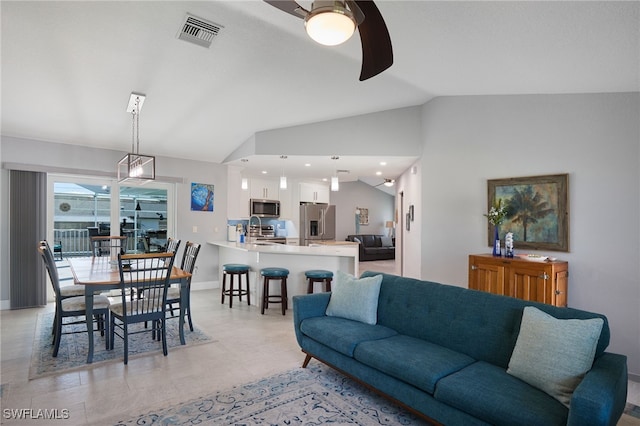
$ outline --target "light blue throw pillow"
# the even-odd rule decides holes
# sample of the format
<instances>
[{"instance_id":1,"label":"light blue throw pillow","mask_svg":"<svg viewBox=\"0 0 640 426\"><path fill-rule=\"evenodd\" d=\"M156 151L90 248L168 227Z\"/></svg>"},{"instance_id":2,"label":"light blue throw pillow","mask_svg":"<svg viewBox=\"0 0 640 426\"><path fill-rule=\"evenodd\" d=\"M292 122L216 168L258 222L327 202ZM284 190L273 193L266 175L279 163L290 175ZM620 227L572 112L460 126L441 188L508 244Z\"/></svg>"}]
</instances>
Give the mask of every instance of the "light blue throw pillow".
<instances>
[{"instance_id":1,"label":"light blue throw pillow","mask_svg":"<svg viewBox=\"0 0 640 426\"><path fill-rule=\"evenodd\" d=\"M519 334L508 367L508 373L545 392L569 407L572 394L584 376L592 367L597 345L604 322L602 318L596 318L584 320L576 319L558 319L532 306L526 306L524 310Z\"/></svg>"},{"instance_id":2,"label":"light blue throw pillow","mask_svg":"<svg viewBox=\"0 0 640 426\"><path fill-rule=\"evenodd\" d=\"M332 290L330 299L325 315L345 318L373 325L377 323L377 311L380 288L382 280L382 275L357 279L353 276L337 270L336 279L332 286Z\"/></svg>"},{"instance_id":3,"label":"light blue throw pillow","mask_svg":"<svg viewBox=\"0 0 640 426\"><path fill-rule=\"evenodd\" d=\"M383 247L393 247L392 237L381 237L380 239L382 248Z\"/></svg>"}]
</instances>

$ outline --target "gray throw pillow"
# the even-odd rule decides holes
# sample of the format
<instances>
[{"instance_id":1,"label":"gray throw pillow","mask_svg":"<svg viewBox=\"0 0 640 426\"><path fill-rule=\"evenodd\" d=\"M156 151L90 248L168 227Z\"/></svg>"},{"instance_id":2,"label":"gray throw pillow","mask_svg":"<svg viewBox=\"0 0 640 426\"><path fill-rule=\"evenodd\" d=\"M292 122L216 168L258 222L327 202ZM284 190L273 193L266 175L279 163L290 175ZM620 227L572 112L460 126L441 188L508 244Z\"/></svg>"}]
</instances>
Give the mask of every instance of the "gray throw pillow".
<instances>
[{"instance_id":1,"label":"gray throw pillow","mask_svg":"<svg viewBox=\"0 0 640 426\"><path fill-rule=\"evenodd\" d=\"M345 273L341 271L337 271L335 280L332 286L332 290L329 303L325 315L345 318L369 324L377 324L377 311L380 288L382 280L382 275L357 279L353 276Z\"/></svg>"},{"instance_id":2,"label":"gray throw pillow","mask_svg":"<svg viewBox=\"0 0 640 426\"><path fill-rule=\"evenodd\" d=\"M381 237L380 239L382 248L383 247L393 247L392 237Z\"/></svg>"},{"instance_id":3,"label":"gray throw pillow","mask_svg":"<svg viewBox=\"0 0 640 426\"><path fill-rule=\"evenodd\" d=\"M574 319L560 320L532 306L526 306L524 310L519 334L508 367L508 373L547 393L568 407L571 399L572 393L592 366L597 345L604 322L602 318L595 318L586 320Z\"/></svg>"}]
</instances>

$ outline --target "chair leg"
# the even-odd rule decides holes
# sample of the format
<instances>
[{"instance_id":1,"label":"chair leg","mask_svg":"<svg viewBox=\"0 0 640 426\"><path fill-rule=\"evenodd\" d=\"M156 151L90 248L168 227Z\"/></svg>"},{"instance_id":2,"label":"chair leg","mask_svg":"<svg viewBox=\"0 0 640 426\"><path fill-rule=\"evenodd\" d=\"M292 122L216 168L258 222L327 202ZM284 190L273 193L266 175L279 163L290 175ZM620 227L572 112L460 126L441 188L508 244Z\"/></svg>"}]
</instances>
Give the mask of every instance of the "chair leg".
<instances>
[{"instance_id":1,"label":"chair leg","mask_svg":"<svg viewBox=\"0 0 640 426\"><path fill-rule=\"evenodd\" d=\"M124 364L127 365L128 363L128 326L126 322L124 322L123 327L124 331L123 332L124 340Z\"/></svg>"},{"instance_id":2,"label":"chair leg","mask_svg":"<svg viewBox=\"0 0 640 426\"><path fill-rule=\"evenodd\" d=\"M109 345L109 350L113 350L114 348L115 327L115 317L116 316L110 315L110 327L109 334L110 332Z\"/></svg>"},{"instance_id":3,"label":"chair leg","mask_svg":"<svg viewBox=\"0 0 640 426\"><path fill-rule=\"evenodd\" d=\"M193 332L194 330L192 322L190 304L190 294L187 295L187 299L185 302L185 316L188 316L188 322L190 331Z\"/></svg>"},{"instance_id":4,"label":"chair leg","mask_svg":"<svg viewBox=\"0 0 640 426\"><path fill-rule=\"evenodd\" d=\"M158 321L158 322L161 327L162 342L163 348L163 355L166 356L168 355L167 341L166 338L166 329L165 325L166 319L162 319Z\"/></svg>"},{"instance_id":5,"label":"chair leg","mask_svg":"<svg viewBox=\"0 0 640 426\"><path fill-rule=\"evenodd\" d=\"M54 343L53 358L57 357L59 349L61 339L62 329L62 319L61 315L56 315L56 330L54 339Z\"/></svg>"},{"instance_id":6,"label":"chair leg","mask_svg":"<svg viewBox=\"0 0 640 426\"><path fill-rule=\"evenodd\" d=\"M287 279L288 278L284 277L281 280L281 305L282 315L285 315L285 312L287 308L288 303L287 298Z\"/></svg>"},{"instance_id":7,"label":"chair leg","mask_svg":"<svg viewBox=\"0 0 640 426\"><path fill-rule=\"evenodd\" d=\"M224 304L225 295L226 287L226 279L227 275L224 271L223 274L223 278L222 289L221 300L221 304Z\"/></svg>"},{"instance_id":8,"label":"chair leg","mask_svg":"<svg viewBox=\"0 0 640 426\"><path fill-rule=\"evenodd\" d=\"M234 285L234 281L236 274L231 274L230 279L229 298L229 308L232 308L233 299Z\"/></svg>"},{"instance_id":9,"label":"chair leg","mask_svg":"<svg viewBox=\"0 0 640 426\"><path fill-rule=\"evenodd\" d=\"M268 293L269 295L268 288L268 278L264 276L263 285L262 299L261 308L261 314L265 315L264 314L265 308L268 308Z\"/></svg>"},{"instance_id":10,"label":"chair leg","mask_svg":"<svg viewBox=\"0 0 640 426\"><path fill-rule=\"evenodd\" d=\"M249 273L248 271L245 273L246 277L246 281L247 297L247 301L248 305L251 305L250 298L250 290L249 277Z\"/></svg>"},{"instance_id":11,"label":"chair leg","mask_svg":"<svg viewBox=\"0 0 640 426\"><path fill-rule=\"evenodd\" d=\"M109 344L110 336L110 328L109 315L108 313L103 316L104 318L104 323L105 331L104 329L105 343L105 350L108 350L110 346Z\"/></svg>"}]
</instances>

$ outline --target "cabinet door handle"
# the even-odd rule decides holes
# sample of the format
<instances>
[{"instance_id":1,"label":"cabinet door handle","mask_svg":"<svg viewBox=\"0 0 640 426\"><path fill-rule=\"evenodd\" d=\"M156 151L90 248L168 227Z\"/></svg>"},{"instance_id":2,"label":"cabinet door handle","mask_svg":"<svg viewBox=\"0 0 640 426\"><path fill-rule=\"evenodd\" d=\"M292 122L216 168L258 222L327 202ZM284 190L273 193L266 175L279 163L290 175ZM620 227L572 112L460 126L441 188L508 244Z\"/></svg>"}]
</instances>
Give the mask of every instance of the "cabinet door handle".
<instances>
[{"instance_id":1,"label":"cabinet door handle","mask_svg":"<svg viewBox=\"0 0 640 426\"><path fill-rule=\"evenodd\" d=\"M555 290L555 294L558 295L560 295L564 293L565 292L563 292L559 290Z\"/></svg>"},{"instance_id":2,"label":"cabinet door handle","mask_svg":"<svg viewBox=\"0 0 640 426\"><path fill-rule=\"evenodd\" d=\"M539 278L546 280L549 279L549 275L545 273L544 273L540 275L539 274Z\"/></svg>"},{"instance_id":3,"label":"cabinet door handle","mask_svg":"<svg viewBox=\"0 0 640 426\"><path fill-rule=\"evenodd\" d=\"M471 265L471 270L476 270L479 268L475 265Z\"/></svg>"}]
</instances>

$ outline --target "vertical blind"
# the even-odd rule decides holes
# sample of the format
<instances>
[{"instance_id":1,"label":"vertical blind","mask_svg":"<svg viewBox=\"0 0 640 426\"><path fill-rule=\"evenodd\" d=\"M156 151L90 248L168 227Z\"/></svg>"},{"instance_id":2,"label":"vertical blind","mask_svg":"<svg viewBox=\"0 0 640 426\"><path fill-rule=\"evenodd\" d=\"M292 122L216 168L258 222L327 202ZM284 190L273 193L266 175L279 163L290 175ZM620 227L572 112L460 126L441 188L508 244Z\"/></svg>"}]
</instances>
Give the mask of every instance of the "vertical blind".
<instances>
[{"instance_id":1,"label":"vertical blind","mask_svg":"<svg viewBox=\"0 0 640 426\"><path fill-rule=\"evenodd\" d=\"M10 301L12 309L40 306L46 305L46 281L44 265L37 251L37 243L46 238L46 173L11 170L10 175L10 245Z\"/></svg>"}]
</instances>

